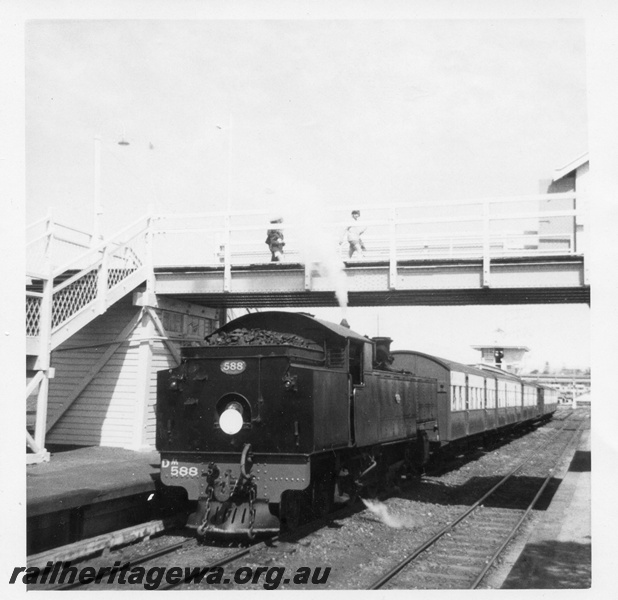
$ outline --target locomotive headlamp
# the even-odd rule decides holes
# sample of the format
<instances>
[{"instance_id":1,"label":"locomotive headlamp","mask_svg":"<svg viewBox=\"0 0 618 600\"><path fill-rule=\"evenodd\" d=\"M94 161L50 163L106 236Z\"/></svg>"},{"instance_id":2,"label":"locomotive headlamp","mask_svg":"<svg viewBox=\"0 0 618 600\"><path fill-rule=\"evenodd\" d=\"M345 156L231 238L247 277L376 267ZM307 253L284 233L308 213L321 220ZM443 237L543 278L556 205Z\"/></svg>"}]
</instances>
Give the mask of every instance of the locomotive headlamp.
<instances>
[{"instance_id":1,"label":"locomotive headlamp","mask_svg":"<svg viewBox=\"0 0 618 600\"><path fill-rule=\"evenodd\" d=\"M233 435L239 432L242 428L243 424L242 407L237 403L231 403L226 408L221 415L219 421L219 426L226 434Z\"/></svg>"}]
</instances>

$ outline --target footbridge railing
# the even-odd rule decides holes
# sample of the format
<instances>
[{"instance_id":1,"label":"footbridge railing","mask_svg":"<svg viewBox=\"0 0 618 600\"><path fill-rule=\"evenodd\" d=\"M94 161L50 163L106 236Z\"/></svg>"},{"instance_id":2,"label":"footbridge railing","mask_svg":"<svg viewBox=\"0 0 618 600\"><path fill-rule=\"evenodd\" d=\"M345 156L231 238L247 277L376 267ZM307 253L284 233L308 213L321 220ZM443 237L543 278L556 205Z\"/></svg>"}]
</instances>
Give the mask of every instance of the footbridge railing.
<instances>
[{"instance_id":1,"label":"footbridge railing","mask_svg":"<svg viewBox=\"0 0 618 600\"><path fill-rule=\"evenodd\" d=\"M365 249L362 259L369 262L388 262L391 282L395 282L398 266L406 261L429 259L481 259L483 263L483 284L490 285L491 261L499 258L567 255L583 256L586 248L587 208L583 195L570 192L527 196L423 202L384 203L379 206L323 206L311 204L290 211L254 210L186 214L172 213L153 217L154 267L179 266L225 266L227 290L233 266L270 262L270 254L265 241L267 229L274 227L285 231L285 261L303 263L309 269L312 263L334 260L349 261L347 242L340 245L352 209L361 209L360 224L366 228L363 238ZM272 217L283 217L283 224L270 225Z\"/></svg>"},{"instance_id":2,"label":"footbridge railing","mask_svg":"<svg viewBox=\"0 0 618 600\"><path fill-rule=\"evenodd\" d=\"M29 263L27 277L29 281L26 294L26 338L40 337L43 329L43 304L48 303L51 350L57 346L145 279L152 270L148 240L150 228L150 218L142 218L105 241L100 241L90 248L78 239L61 236L70 228L54 225L42 236L38 236L27 245ZM57 260L58 256L69 255L72 251L74 255L62 263ZM46 266L45 257L41 257L41 248L48 252ZM79 236L85 236L82 231L72 230ZM59 247L55 253L50 250L55 245Z\"/></svg>"}]
</instances>

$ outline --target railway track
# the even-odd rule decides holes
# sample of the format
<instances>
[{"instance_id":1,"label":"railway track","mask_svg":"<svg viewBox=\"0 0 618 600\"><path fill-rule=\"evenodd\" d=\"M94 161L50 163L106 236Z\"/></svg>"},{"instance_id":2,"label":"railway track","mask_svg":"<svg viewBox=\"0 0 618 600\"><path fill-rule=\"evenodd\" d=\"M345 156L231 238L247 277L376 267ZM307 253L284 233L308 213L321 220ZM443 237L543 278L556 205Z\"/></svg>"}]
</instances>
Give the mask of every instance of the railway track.
<instances>
[{"instance_id":1,"label":"railway track","mask_svg":"<svg viewBox=\"0 0 618 600\"><path fill-rule=\"evenodd\" d=\"M486 575L537 503L546 501L542 492L552 485L553 468L587 420L577 423L572 412L550 425L555 431L502 479L496 477L484 489L494 485L476 501L451 498L453 503L470 505L469 509L418 546L392 569L371 583L366 581L362 585L364 589L459 589L483 586ZM279 536L241 548L202 545L192 537L179 541L177 537L163 535L147 544L151 549L154 541L158 548L147 552L140 551L139 546L125 548L123 551L106 553L95 562L87 561L82 566L98 563L112 568L118 574L126 565L165 568L181 566L196 565L201 570L230 565L236 563L261 565L287 563L283 549L290 538L295 542L307 538L330 523L364 511L357 505L347 507L301 527L291 535ZM29 589L143 589L141 585L99 585L96 580L85 583L77 581L67 585L36 585ZM234 586L224 581L214 585L187 582L184 576L177 576L172 583L162 580L156 589L190 588L195 589L226 590ZM295 551L297 559L308 544L302 541ZM273 563L271 558L278 553L277 560Z\"/></svg>"},{"instance_id":2,"label":"railway track","mask_svg":"<svg viewBox=\"0 0 618 600\"><path fill-rule=\"evenodd\" d=\"M354 507L347 506L321 518L306 524L287 534L268 537L232 551L229 547L204 545L193 536L185 540L162 545L151 551L125 555L121 552L108 553L94 561L87 561L77 565L77 568L92 567L97 575L85 582L81 581L77 578L70 582L56 585L39 585L28 587L32 590L58 590L125 589L129 588L143 589L142 584L132 585L127 573L137 567L158 568L182 565L182 573L170 581L163 580L156 586L157 590L177 589L190 584L191 589L199 589L199 582L195 581L195 570L203 573L212 572L215 568L227 566L256 555L263 559L263 555L277 549L278 544L285 545L292 541L296 541L325 525L361 509L358 505ZM225 581L218 585L207 585L209 589L229 589ZM104 559L107 569L100 571ZM159 537L159 542L164 542L166 535ZM101 582L106 584L103 589Z\"/></svg>"},{"instance_id":3,"label":"railway track","mask_svg":"<svg viewBox=\"0 0 618 600\"><path fill-rule=\"evenodd\" d=\"M333 523L339 519L343 519L353 513L361 510L360 504L344 506L330 513L303 525L291 532L269 537L237 551L211 561L203 565L202 569L212 569L219 567L228 566L243 559L243 566L247 563L247 559L251 558L256 562L264 564L272 559L272 554L278 553L278 546L284 547L298 542L321 528ZM183 578L177 582L163 584L157 589L180 589L188 583L187 578ZM212 591L219 590L229 590L230 588L227 584L232 582L228 580L217 585L208 585L208 589ZM201 589L192 582L191 582L191 589Z\"/></svg>"},{"instance_id":4,"label":"railway track","mask_svg":"<svg viewBox=\"0 0 618 600\"><path fill-rule=\"evenodd\" d=\"M129 560L123 561L115 561L114 566L110 570L95 576L93 580L86 583L76 580L70 583L62 584L54 586L47 589L58 590L66 590L86 587L88 585L96 585L102 580L107 577L116 576L129 566L133 567L143 565L153 560L172 553L186 547L190 544L190 540L174 543L141 555Z\"/></svg>"},{"instance_id":5,"label":"railway track","mask_svg":"<svg viewBox=\"0 0 618 600\"><path fill-rule=\"evenodd\" d=\"M552 439L543 442L543 453L534 450L514 468L466 510L433 535L420 544L402 560L369 585L367 589L474 589L481 586L487 574L509 543L516 535L552 480L557 466L586 423L586 419L573 423L568 415Z\"/></svg>"}]
</instances>

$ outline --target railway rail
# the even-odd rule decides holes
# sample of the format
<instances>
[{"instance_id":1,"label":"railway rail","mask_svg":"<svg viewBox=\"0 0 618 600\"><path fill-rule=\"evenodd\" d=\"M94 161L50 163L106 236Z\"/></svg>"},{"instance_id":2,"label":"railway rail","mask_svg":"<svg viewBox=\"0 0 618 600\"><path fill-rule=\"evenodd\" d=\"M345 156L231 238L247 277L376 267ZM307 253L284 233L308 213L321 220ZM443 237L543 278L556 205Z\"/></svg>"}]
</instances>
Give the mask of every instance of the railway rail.
<instances>
[{"instance_id":1,"label":"railway rail","mask_svg":"<svg viewBox=\"0 0 618 600\"><path fill-rule=\"evenodd\" d=\"M537 504L545 501L543 493L552 482L556 466L588 419L577 422L575 413L570 412L557 418L549 427L554 429L551 436L531 452L504 477L464 512L419 546L387 573L368 585L364 582L365 589L391 588L396 589L462 589L482 586L489 571ZM156 566L198 564L201 570L229 565L244 558L258 564L269 564L269 553L286 545L287 538L298 541L334 521L363 510L358 505L346 507L301 527L290 534L268 538L263 541L239 548L203 545L193 538L167 543L168 532L158 537L156 549L143 553L133 546L137 551L132 557L125 551L104 554L102 559L115 566L109 574L121 571L124 566L152 565ZM30 589L101 589L96 580L83 584L78 581L69 584L54 586L34 586ZM161 582L157 589L184 588L188 583L183 576L173 583ZM229 589L230 585L222 584L208 585L208 589ZM549 453L553 458L553 464L549 465L545 457ZM198 589L196 582L192 580L190 589ZM169 539L175 539L172 531ZM542 445L543 452L537 452Z\"/></svg>"},{"instance_id":2,"label":"railway rail","mask_svg":"<svg viewBox=\"0 0 618 600\"><path fill-rule=\"evenodd\" d=\"M191 543L191 540L185 540L185 541L174 543L141 555L112 568L103 574L97 575L90 583L96 584L104 578L113 575L120 573L128 563L133 567L148 563L150 561L160 557L177 551ZM57 590L65 590L86 587L84 583L77 580L70 583L54 586L48 589Z\"/></svg>"},{"instance_id":3,"label":"railway rail","mask_svg":"<svg viewBox=\"0 0 618 600\"><path fill-rule=\"evenodd\" d=\"M361 510L359 505L343 507L323 517L301 526L292 532L283 535L269 536L231 552L224 546L206 546L193 537L182 541L163 545L151 551L137 554L130 557L113 560L122 555L106 555L108 565L112 562L116 565L85 583L76 580L69 583L58 585L38 585L30 589L41 590L101 589L98 584L103 580L116 575L129 568L146 565L165 556L170 564L178 565L180 560L185 566L187 560L191 561L197 555L199 560L199 571L210 572L217 567L227 566L249 556L263 551L268 552L280 542L285 544L292 540L298 540L329 523ZM161 590L181 588L193 579L193 568L189 567L187 576L183 575L173 582L162 581L156 589ZM226 590L226 585L216 586L209 585L210 589L220 588ZM190 556L180 558L180 554L189 552ZM158 539L162 540L172 534L164 534ZM192 589L196 589L196 584L192 581ZM158 562L155 566L160 567L162 563ZM90 562L83 565L90 566Z\"/></svg>"},{"instance_id":4,"label":"railway rail","mask_svg":"<svg viewBox=\"0 0 618 600\"><path fill-rule=\"evenodd\" d=\"M401 561L369 585L367 589L475 589L481 586L487 574L509 543L516 535L554 476L556 468L573 442L580 434L587 420L582 420L573 427L569 414L550 441L544 441L544 454L551 454L551 463L535 450L530 454L466 510L418 546ZM572 432L564 443L562 432ZM525 466L529 468L522 473Z\"/></svg>"},{"instance_id":5,"label":"railway rail","mask_svg":"<svg viewBox=\"0 0 618 600\"><path fill-rule=\"evenodd\" d=\"M214 560L200 568L211 569L229 565L243 558L259 555L264 552L268 553L280 543L284 545L292 541L297 541L309 535L315 531L349 515L360 510L360 506L357 504L344 506L326 515L300 526L293 531L278 535L269 536L235 552ZM180 588L187 583L187 578L183 578L175 583L164 583L157 589L171 589ZM209 586L209 589L228 589L227 585Z\"/></svg>"}]
</instances>

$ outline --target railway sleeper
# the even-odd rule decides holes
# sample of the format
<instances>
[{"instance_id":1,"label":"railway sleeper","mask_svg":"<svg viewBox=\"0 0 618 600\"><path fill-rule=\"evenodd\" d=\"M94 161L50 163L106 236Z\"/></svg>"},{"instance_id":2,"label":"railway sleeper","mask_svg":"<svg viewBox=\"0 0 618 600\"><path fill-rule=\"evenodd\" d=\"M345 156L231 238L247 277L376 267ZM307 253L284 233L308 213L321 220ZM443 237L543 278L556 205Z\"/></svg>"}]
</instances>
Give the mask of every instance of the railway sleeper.
<instances>
[{"instance_id":1,"label":"railway sleeper","mask_svg":"<svg viewBox=\"0 0 618 600\"><path fill-rule=\"evenodd\" d=\"M464 554L456 554L446 552L444 553L436 554L432 555L434 559L452 561L453 560L457 561L458 565L465 566L481 566L486 564L490 558L491 554L487 552L482 552L472 555L468 553Z\"/></svg>"},{"instance_id":2,"label":"railway sleeper","mask_svg":"<svg viewBox=\"0 0 618 600\"><path fill-rule=\"evenodd\" d=\"M439 589L439 586L428 582L450 581L459 583L462 587L466 587L470 579L469 575L471 575L473 571L469 570L464 573L446 572L442 573L434 572L427 572L421 573L416 571L407 573L401 577L415 580L415 587L423 586L423 584L432 587L427 589Z\"/></svg>"}]
</instances>

